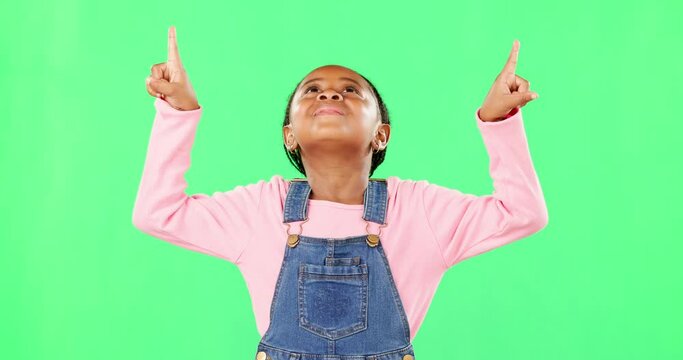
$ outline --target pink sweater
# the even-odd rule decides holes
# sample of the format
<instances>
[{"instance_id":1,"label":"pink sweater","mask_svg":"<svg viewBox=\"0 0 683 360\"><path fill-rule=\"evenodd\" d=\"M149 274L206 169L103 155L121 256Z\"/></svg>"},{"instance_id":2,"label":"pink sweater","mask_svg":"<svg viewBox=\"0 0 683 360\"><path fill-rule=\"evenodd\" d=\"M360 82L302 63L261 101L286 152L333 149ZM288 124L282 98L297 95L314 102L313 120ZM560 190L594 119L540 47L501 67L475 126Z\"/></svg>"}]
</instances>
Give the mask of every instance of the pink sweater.
<instances>
[{"instance_id":1,"label":"pink sweater","mask_svg":"<svg viewBox=\"0 0 683 360\"><path fill-rule=\"evenodd\" d=\"M387 226L382 229L381 239L400 297L408 318L412 341L421 325L441 278L448 268L461 261L533 234L546 226L548 217L544 197L531 160L520 110L504 120L496 122L483 122L476 111L474 115L490 159L490 172L495 190L492 195L476 196L426 182L401 179L395 176L387 177L388 195ZM263 335L268 328L270 307L286 244L286 227L283 223L283 206L289 183L280 175L220 193L187 195L184 175L190 164L190 155L196 130L203 108L187 111L177 110L158 97L154 103L157 112L153 123L143 172L133 211L132 223L143 232L181 247L224 259L237 265L248 287L259 333ZM303 224L303 236L338 238L366 234L366 223L362 218L363 205L353 205L310 199L308 207L309 221ZM299 222L291 224L291 233L299 233Z\"/></svg>"}]
</instances>

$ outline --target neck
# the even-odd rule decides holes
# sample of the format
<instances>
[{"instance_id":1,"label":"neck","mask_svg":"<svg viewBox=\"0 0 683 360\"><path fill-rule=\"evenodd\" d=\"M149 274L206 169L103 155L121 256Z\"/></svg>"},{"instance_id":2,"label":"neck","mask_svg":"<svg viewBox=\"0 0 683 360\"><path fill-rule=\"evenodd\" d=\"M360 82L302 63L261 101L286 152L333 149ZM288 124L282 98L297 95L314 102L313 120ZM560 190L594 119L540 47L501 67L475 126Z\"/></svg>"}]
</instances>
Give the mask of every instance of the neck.
<instances>
[{"instance_id":1,"label":"neck","mask_svg":"<svg viewBox=\"0 0 683 360\"><path fill-rule=\"evenodd\" d=\"M343 153L344 156L334 155L330 154L326 156L317 156L311 159L307 159L302 156L302 161L305 167L307 180L311 188L311 192L309 199L329 201L352 205L364 204L364 193L368 185L368 177L372 153L366 157L361 159L358 155L352 156Z\"/></svg>"}]
</instances>

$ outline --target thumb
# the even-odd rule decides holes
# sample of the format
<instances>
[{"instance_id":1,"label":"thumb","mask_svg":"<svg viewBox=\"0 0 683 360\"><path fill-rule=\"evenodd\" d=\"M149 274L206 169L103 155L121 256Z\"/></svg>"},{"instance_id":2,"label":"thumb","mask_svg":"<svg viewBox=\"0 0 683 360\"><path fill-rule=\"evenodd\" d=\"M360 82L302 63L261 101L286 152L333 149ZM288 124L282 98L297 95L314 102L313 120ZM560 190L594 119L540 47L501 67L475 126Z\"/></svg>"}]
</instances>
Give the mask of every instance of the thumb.
<instances>
[{"instance_id":1,"label":"thumb","mask_svg":"<svg viewBox=\"0 0 683 360\"><path fill-rule=\"evenodd\" d=\"M525 92L517 92L509 95L510 101L510 107L524 106L527 103L537 98L538 94L532 91Z\"/></svg>"},{"instance_id":2,"label":"thumb","mask_svg":"<svg viewBox=\"0 0 683 360\"><path fill-rule=\"evenodd\" d=\"M170 95L172 94L170 94L173 88L172 84L167 81L168 80L162 79L153 79L152 77L149 84L150 88L156 92L162 94L166 96Z\"/></svg>"}]
</instances>

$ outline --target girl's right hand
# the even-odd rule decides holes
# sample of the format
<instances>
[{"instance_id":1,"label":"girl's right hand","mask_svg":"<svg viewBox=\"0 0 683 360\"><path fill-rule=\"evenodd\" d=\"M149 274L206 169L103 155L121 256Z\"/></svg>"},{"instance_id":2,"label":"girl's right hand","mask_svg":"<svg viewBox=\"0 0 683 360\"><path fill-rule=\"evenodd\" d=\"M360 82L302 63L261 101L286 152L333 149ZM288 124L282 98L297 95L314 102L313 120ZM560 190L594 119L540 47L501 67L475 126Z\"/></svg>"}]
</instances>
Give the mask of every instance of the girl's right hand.
<instances>
[{"instance_id":1,"label":"girl's right hand","mask_svg":"<svg viewBox=\"0 0 683 360\"><path fill-rule=\"evenodd\" d=\"M170 26L168 33L168 55L167 62L153 65L151 69L151 75L146 78L146 82L147 92L152 96L161 98L177 110L195 110L200 108L194 91L192 87L187 74L181 63L177 47L175 26Z\"/></svg>"}]
</instances>

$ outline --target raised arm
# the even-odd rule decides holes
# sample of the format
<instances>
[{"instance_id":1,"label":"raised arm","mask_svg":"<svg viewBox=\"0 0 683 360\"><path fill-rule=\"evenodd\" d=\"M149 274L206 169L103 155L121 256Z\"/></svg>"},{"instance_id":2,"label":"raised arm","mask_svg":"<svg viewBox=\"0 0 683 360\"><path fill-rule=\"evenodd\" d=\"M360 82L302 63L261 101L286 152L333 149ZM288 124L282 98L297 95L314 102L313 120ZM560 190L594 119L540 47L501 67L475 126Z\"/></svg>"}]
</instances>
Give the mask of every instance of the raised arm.
<instances>
[{"instance_id":1,"label":"raised arm","mask_svg":"<svg viewBox=\"0 0 683 360\"><path fill-rule=\"evenodd\" d=\"M509 118L498 122L484 122L475 115L489 156L489 172L492 179L494 190L492 194L479 196L425 182L423 188L425 213L448 268L458 262L528 236L544 228L548 221L548 214L542 189L532 162L525 134L521 109L516 114Z\"/></svg>"},{"instance_id":2,"label":"raised arm","mask_svg":"<svg viewBox=\"0 0 683 360\"><path fill-rule=\"evenodd\" d=\"M492 195L478 196L424 182L423 195L425 212L447 268L465 259L485 252L530 235L545 227L548 221L548 214L542 190L531 159L524 127L521 108L529 102L537 98L537 94L529 89L529 82L515 74L520 42L515 40L507 61L494 83L481 106L474 115L489 156L489 169L494 188Z\"/></svg>"},{"instance_id":3,"label":"raised arm","mask_svg":"<svg viewBox=\"0 0 683 360\"><path fill-rule=\"evenodd\" d=\"M254 225L264 180L245 186L238 186L227 192L214 192L211 196L204 194L187 195L185 191L187 184L184 175L190 165L190 154L202 108L190 111L180 111L172 108L161 99L157 99L154 104L157 110L148 146L146 159L133 211L132 221L137 228L150 235L191 250L222 258L235 263L248 241Z\"/></svg>"}]
</instances>

